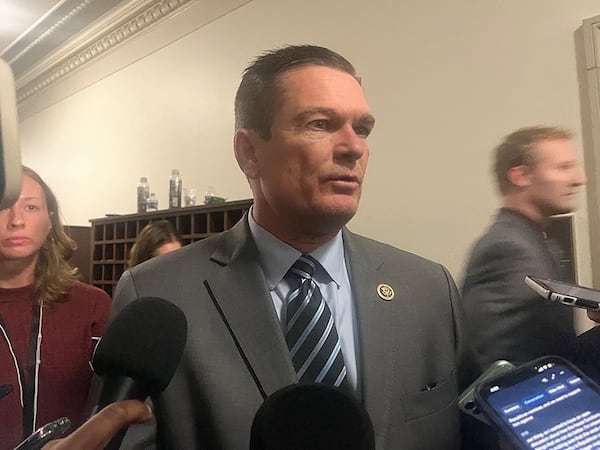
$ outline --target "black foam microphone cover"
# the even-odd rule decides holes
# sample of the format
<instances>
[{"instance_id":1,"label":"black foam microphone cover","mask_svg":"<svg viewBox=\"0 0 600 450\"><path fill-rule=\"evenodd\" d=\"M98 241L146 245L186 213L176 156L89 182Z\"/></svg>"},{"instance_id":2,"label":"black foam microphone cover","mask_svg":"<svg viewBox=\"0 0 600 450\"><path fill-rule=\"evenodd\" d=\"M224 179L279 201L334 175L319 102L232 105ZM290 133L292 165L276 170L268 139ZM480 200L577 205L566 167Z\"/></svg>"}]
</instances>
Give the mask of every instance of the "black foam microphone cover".
<instances>
[{"instance_id":1,"label":"black foam microphone cover","mask_svg":"<svg viewBox=\"0 0 600 450\"><path fill-rule=\"evenodd\" d=\"M166 388L174 374L184 349L187 336L187 323L184 313L175 305L161 298L144 297L127 304L108 326L95 351L92 364L95 372L103 377L104 385L99 405L103 407L114 401L133 398L143 400L148 396L155 396Z\"/></svg>"},{"instance_id":2,"label":"black foam microphone cover","mask_svg":"<svg viewBox=\"0 0 600 450\"><path fill-rule=\"evenodd\" d=\"M115 401L130 399L144 400L149 396L155 396L165 389L176 371L184 349L187 337L187 321L183 312L175 305L161 298L143 297L128 304L119 312L108 326L95 351L92 363L95 372L103 378L103 384L98 404L98 410ZM120 448L127 429L122 429L109 443L104 449L115 450Z\"/></svg>"},{"instance_id":3,"label":"black foam microphone cover","mask_svg":"<svg viewBox=\"0 0 600 450\"><path fill-rule=\"evenodd\" d=\"M373 426L370 417L358 399L337 388L322 384L294 384L283 388L270 395L257 411L252 424L250 442L250 450L326 450L375 450L375 442Z\"/></svg>"}]
</instances>

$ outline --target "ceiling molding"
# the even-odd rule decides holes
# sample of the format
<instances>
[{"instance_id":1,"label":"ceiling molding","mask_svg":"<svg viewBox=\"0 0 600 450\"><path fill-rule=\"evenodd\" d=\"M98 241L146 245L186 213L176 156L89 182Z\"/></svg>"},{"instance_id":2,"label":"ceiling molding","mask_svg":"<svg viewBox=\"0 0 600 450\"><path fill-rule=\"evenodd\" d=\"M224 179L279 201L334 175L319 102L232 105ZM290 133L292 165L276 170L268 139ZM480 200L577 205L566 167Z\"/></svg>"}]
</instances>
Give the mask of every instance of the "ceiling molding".
<instances>
[{"instance_id":1,"label":"ceiling molding","mask_svg":"<svg viewBox=\"0 0 600 450\"><path fill-rule=\"evenodd\" d=\"M2 52L0 56L9 63L16 77L20 75L76 34L89 24L123 1L124 0L60 0L45 14L39 19L6 48Z\"/></svg>"},{"instance_id":2,"label":"ceiling molding","mask_svg":"<svg viewBox=\"0 0 600 450\"><path fill-rule=\"evenodd\" d=\"M100 18L91 23L65 43L42 59L24 73L16 74L17 94L17 101L21 102L105 54L114 48L184 9L199 0L135 0L126 2L118 1L119 5L114 7ZM79 4L76 8L79 12L83 11L96 0L79 0ZM47 36L54 34L59 27L58 21L54 27L48 28ZM35 48L36 39L30 42L31 48ZM73 17L69 17L60 23L67 23ZM102 3L110 0L98 0ZM12 46L6 50L13 50Z\"/></svg>"}]
</instances>

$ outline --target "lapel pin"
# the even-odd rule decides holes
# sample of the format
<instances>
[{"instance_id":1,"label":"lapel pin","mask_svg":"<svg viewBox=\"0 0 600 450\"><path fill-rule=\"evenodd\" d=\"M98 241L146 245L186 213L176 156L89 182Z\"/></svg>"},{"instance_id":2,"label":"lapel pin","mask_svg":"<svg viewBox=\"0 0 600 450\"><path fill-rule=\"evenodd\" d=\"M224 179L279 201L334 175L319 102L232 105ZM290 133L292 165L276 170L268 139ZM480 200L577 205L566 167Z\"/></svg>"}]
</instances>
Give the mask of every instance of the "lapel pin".
<instances>
[{"instance_id":1,"label":"lapel pin","mask_svg":"<svg viewBox=\"0 0 600 450\"><path fill-rule=\"evenodd\" d=\"M386 301L390 301L394 298L395 294L393 289L390 285L386 284L379 284L377 287L377 293L380 298Z\"/></svg>"}]
</instances>

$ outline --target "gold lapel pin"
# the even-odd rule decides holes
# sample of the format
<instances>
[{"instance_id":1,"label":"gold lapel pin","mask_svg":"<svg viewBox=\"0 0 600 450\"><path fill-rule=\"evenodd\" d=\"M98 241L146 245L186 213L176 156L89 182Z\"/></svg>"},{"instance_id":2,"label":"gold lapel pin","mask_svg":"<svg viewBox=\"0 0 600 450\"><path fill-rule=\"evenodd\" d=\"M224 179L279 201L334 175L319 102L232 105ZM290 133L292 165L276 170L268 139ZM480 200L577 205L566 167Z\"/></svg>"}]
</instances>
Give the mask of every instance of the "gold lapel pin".
<instances>
[{"instance_id":1,"label":"gold lapel pin","mask_svg":"<svg viewBox=\"0 0 600 450\"><path fill-rule=\"evenodd\" d=\"M377 293L380 298L386 301L390 301L394 298L395 294L393 289L390 285L386 284L379 284L377 287Z\"/></svg>"}]
</instances>

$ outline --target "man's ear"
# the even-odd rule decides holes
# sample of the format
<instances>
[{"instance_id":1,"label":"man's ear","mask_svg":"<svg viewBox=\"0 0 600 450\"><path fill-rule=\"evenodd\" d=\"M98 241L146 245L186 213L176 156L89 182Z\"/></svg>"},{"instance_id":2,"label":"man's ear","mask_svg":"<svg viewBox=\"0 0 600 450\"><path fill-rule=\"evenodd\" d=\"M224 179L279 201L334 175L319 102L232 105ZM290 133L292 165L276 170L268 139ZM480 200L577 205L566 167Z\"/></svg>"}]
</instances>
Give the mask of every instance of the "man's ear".
<instances>
[{"instance_id":1,"label":"man's ear","mask_svg":"<svg viewBox=\"0 0 600 450\"><path fill-rule=\"evenodd\" d=\"M531 178L531 168L527 165L519 165L510 168L508 172L508 178L512 185L521 188L529 187L532 183Z\"/></svg>"},{"instance_id":2,"label":"man's ear","mask_svg":"<svg viewBox=\"0 0 600 450\"><path fill-rule=\"evenodd\" d=\"M255 131L245 128L241 128L235 133L233 141L235 157L240 168L244 173L248 179L253 179L257 178L259 171L258 164L257 145L260 138Z\"/></svg>"}]
</instances>

